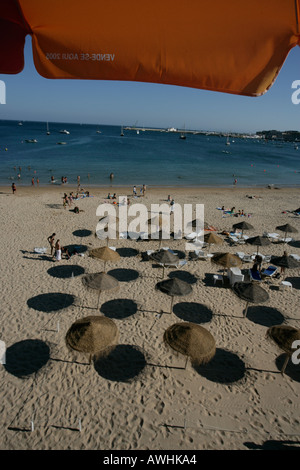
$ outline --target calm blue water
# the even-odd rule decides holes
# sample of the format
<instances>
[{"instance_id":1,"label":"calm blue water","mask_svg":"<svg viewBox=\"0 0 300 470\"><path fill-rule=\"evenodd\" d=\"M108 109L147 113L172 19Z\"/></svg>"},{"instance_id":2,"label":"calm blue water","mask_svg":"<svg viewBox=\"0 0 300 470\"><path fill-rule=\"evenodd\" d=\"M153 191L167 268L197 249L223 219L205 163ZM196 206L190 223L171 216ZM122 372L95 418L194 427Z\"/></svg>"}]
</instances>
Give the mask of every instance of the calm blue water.
<instances>
[{"instance_id":1,"label":"calm blue water","mask_svg":"<svg viewBox=\"0 0 300 470\"><path fill-rule=\"evenodd\" d=\"M0 121L0 185L10 185L13 180L19 185L30 185L32 176L38 177L41 185L49 185L52 174L59 185L62 176L66 176L69 183L76 184L78 175L80 175L82 185L97 186L110 186L109 174L114 173L114 186L129 186L146 184L148 186L232 186L235 174L238 186L266 186L270 184L281 186L298 186L300 182L300 147L296 150L293 143L264 142L252 139L236 139L227 147L225 137L187 134L186 140L179 139L179 134L173 133L146 131L125 131L122 138L120 127L58 123L49 123L50 136L46 134L46 122L23 122L22 127L16 121ZM67 129L71 135L60 134L61 129ZM38 143L26 143L25 139L36 139ZM57 142L67 142L58 146ZM21 179L17 176L20 171Z\"/></svg>"}]
</instances>

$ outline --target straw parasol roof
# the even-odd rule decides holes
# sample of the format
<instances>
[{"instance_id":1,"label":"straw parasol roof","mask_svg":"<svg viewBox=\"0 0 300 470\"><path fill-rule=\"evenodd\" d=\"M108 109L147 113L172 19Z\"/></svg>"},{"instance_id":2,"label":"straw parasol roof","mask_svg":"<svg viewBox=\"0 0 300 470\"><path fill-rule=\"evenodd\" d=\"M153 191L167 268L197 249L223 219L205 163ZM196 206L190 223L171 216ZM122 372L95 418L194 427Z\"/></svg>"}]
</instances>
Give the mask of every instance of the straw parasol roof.
<instances>
[{"instance_id":1,"label":"straw parasol roof","mask_svg":"<svg viewBox=\"0 0 300 470\"><path fill-rule=\"evenodd\" d=\"M276 229L277 230L284 232L286 237L287 232L288 233L298 233L298 230L294 227L288 223L281 226L277 226Z\"/></svg>"},{"instance_id":2,"label":"straw parasol roof","mask_svg":"<svg viewBox=\"0 0 300 470\"><path fill-rule=\"evenodd\" d=\"M193 291L191 285L184 281L180 279L176 278L171 278L173 279L168 279L157 283L156 288L160 290L162 292L172 297L170 310L170 314L172 312L172 308L173 304L174 296L184 296L189 294Z\"/></svg>"},{"instance_id":3,"label":"straw parasol roof","mask_svg":"<svg viewBox=\"0 0 300 470\"><path fill-rule=\"evenodd\" d=\"M151 255L150 258L160 263L165 264L174 264L178 262L178 256L168 250L161 250L163 251L156 252Z\"/></svg>"},{"instance_id":4,"label":"straw parasol roof","mask_svg":"<svg viewBox=\"0 0 300 470\"><path fill-rule=\"evenodd\" d=\"M292 347L293 342L300 339L300 330L288 325L276 325L268 328L267 333L267 338L272 339L280 349L289 354L291 354L295 351Z\"/></svg>"},{"instance_id":5,"label":"straw parasol roof","mask_svg":"<svg viewBox=\"0 0 300 470\"><path fill-rule=\"evenodd\" d=\"M277 266L290 269L297 268L300 266L299 262L291 256L285 254L281 256L275 256L271 257L271 263Z\"/></svg>"},{"instance_id":6,"label":"straw parasol roof","mask_svg":"<svg viewBox=\"0 0 300 470\"><path fill-rule=\"evenodd\" d=\"M168 250L164 250L153 253L151 256L150 254L150 259L152 259L158 263L164 264L163 265L163 272L162 277L164 277L164 272L165 266L170 265L176 265L179 261L179 260L178 256Z\"/></svg>"},{"instance_id":7,"label":"straw parasol roof","mask_svg":"<svg viewBox=\"0 0 300 470\"><path fill-rule=\"evenodd\" d=\"M213 232L209 232L204 235L204 241L209 244L219 244L223 243L223 239L218 236L214 233Z\"/></svg>"},{"instance_id":8,"label":"straw parasol roof","mask_svg":"<svg viewBox=\"0 0 300 470\"><path fill-rule=\"evenodd\" d=\"M93 249L89 252L89 256L90 256L97 259L103 260L106 266L106 261L117 261L120 259L120 255L115 251L106 246L106 247L97 248ZM105 270L105 266L104 267L104 272Z\"/></svg>"},{"instance_id":9,"label":"straw parasol roof","mask_svg":"<svg viewBox=\"0 0 300 470\"><path fill-rule=\"evenodd\" d=\"M67 346L72 349L84 353L88 353L90 356L90 361L93 354L99 353L109 346L117 342L119 333L116 324L111 319L100 316L87 316L76 321L72 324L67 333L65 338Z\"/></svg>"},{"instance_id":10,"label":"straw parasol roof","mask_svg":"<svg viewBox=\"0 0 300 470\"><path fill-rule=\"evenodd\" d=\"M119 287L119 283L117 279L104 272L99 272L101 273L94 273L85 275L82 279L83 284L88 288L99 291L97 309L99 305L99 300L101 291L108 290L118 289Z\"/></svg>"},{"instance_id":11,"label":"straw parasol roof","mask_svg":"<svg viewBox=\"0 0 300 470\"><path fill-rule=\"evenodd\" d=\"M223 239L218 236L213 232L209 232L204 235L204 242L205 242L210 245L213 244L221 244L223 243Z\"/></svg>"},{"instance_id":12,"label":"straw parasol roof","mask_svg":"<svg viewBox=\"0 0 300 470\"><path fill-rule=\"evenodd\" d=\"M212 262L219 265L223 266L225 268L235 267L239 267L242 266L242 260L236 255L229 253L219 253L214 255L211 259Z\"/></svg>"},{"instance_id":13,"label":"straw parasol roof","mask_svg":"<svg viewBox=\"0 0 300 470\"><path fill-rule=\"evenodd\" d=\"M252 225L247 222L243 221L238 223L237 223L232 226L234 229L238 229L242 230L242 235L244 230L252 230L255 228Z\"/></svg>"},{"instance_id":14,"label":"straw parasol roof","mask_svg":"<svg viewBox=\"0 0 300 470\"><path fill-rule=\"evenodd\" d=\"M267 331L266 337L272 340L280 349L286 353L286 359L282 368L281 373L283 374L289 359L295 350L292 346L294 341L300 340L300 330L295 328L288 325L278 325L270 327Z\"/></svg>"},{"instance_id":15,"label":"straw parasol roof","mask_svg":"<svg viewBox=\"0 0 300 470\"><path fill-rule=\"evenodd\" d=\"M268 238L260 236L254 236L256 237L252 237L246 240L246 243L256 246L257 246L257 254L259 249L258 247L261 246L267 246L271 244L270 240Z\"/></svg>"},{"instance_id":16,"label":"straw parasol roof","mask_svg":"<svg viewBox=\"0 0 300 470\"><path fill-rule=\"evenodd\" d=\"M249 303L262 303L268 300L269 296L268 292L263 289L262 287L255 283L249 282L236 282L232 287L232 289L237 296L242 299L246 301L246 308L244 314L246 316Z\"/></svg>"},{"instance_id":17,"label":"straw parasol roof","mask_svg":"<svg viewBox=\"0 0 300 470\"><path fill-rule=\"evenodd\" d=\"M214 357L216 350L216 345L215 340L209 331L200 325L188 322L182 322L171 325L164 333L164 340L171 348L180 353L189 357L194 365L199 365L207 363Z\"/></svg>"},{"instance_id":18,"label":"straw parasol roof","mask_svg":"<svg viewBox=\"0 0 300 470\"><path fill-rule=\"evenodd\" d=\"M157 288L163 292L171 296L182 296L187 295L192 292L192 288L191 285L184 281L180 279L176 278L171 278L173 279L168 279L157 283Z\"/></svg>"}]
</instances>

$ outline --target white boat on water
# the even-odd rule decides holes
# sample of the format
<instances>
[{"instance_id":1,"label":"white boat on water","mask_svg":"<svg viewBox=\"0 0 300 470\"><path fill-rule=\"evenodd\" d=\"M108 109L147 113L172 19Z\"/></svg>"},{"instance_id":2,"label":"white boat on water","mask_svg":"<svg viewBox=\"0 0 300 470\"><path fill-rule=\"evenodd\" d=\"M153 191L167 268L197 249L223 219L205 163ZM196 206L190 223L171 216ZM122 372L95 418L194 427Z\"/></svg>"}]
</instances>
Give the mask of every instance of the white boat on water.
<instances>
[{"instance_id":1,"label":"white boat on water","mask_svg":"<svg viewBox=\"0 0 300 470\"><path fill-rule=\"evenodd\" d=\"M35 139L26 139L25 142L28 143L36 143L39 142Z\"/></svg>"},{"instance_id":2,"label":"white boat on water","mask_svg":"<svg viewBox=\"0 0 300 470\"><path fill-rule=\"evenodd\" d=\"M61 130L60 133L66 134L70 134L70 132L64 129L65 130Z\"/></svg>"},{"instance_id":3,"label":"white boat on water","mask_svg":"<svg viewBox=\"0 0 300 470\"><path fill-rule=\"evenodd\" d=\"M50 135L49 126L47 121L47 129L46 134L49 135Z\"/></svg>"}]
</instances>

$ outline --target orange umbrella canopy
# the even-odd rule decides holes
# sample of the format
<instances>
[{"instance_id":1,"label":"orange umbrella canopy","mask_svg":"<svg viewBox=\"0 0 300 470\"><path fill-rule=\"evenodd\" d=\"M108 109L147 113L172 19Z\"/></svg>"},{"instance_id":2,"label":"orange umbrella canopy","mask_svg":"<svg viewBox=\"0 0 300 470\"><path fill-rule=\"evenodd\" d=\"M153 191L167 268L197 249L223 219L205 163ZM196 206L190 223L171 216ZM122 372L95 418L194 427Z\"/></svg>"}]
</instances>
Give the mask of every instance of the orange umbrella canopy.
<instances>
[{"instance_id":1,"label":"orange umbrella canopy","mask_svg":"<svg viewBox=\"0 0 300 470\"><path fill-rule=\"evenodd\" d=\"M215 0L211 2L204 0L189 0L184 4L179 0L152 0L148 2L115 0L110 2L90 0L52 0L46 4L40 0L1 0L0 23L0 73L20 73L24 66L24 44L26 35L31 35L34 61L38 73L47 78L116 80L162 83L251 96L261 95L272 85L290 50L300 43L298 18L300 7L300 0Z\"/></svg>"}]
</instances>

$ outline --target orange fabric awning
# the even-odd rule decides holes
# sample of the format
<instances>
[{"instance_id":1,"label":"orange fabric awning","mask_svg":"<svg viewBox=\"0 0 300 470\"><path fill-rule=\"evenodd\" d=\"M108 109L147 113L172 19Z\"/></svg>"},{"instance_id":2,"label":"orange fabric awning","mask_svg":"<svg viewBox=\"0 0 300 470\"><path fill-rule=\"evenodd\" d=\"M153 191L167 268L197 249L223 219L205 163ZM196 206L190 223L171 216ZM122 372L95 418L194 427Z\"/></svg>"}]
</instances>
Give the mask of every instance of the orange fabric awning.
<instances>
[{"instance_id":1,"label":"orange fabric awning","mask_svg":"<svg viewBox=\"0 0 300 470\"><path fill-rule=\"evenodd\" d=\"M1 0L0 23L0 74L19 73L24 65L23 49L26 35L31 34L35 67L41 76L52 79L87 79L133 81L169 84L251 96L261 95L273 84L291 48L300 45L299 20L300 0L185 0L146 0L141 2L136 0L113 0L109 2L100 0L53 0L46 2L39 0Z\"/></svg>"}]
</instances>

